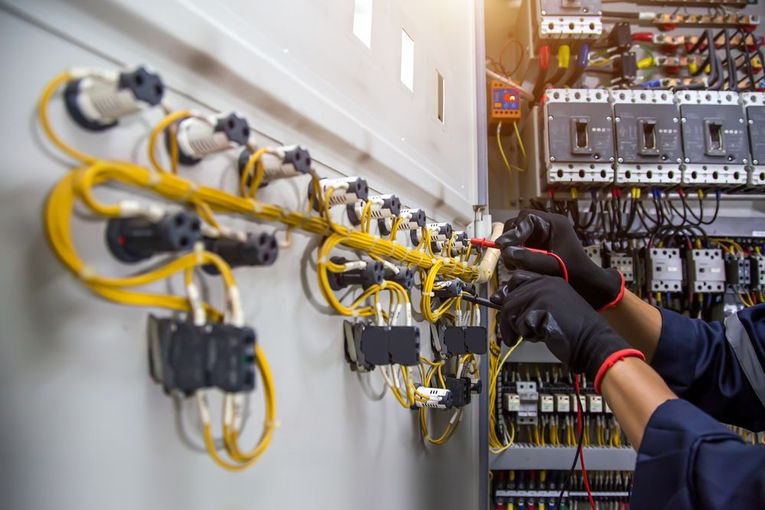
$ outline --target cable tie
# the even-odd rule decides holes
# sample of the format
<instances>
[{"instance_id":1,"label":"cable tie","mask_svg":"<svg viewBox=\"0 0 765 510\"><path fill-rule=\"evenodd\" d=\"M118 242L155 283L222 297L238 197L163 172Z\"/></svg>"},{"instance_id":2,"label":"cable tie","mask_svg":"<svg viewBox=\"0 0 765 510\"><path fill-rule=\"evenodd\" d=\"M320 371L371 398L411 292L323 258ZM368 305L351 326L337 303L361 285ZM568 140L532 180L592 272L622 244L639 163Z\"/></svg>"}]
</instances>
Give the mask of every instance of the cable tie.
<instances>
[{"instance_id":1,"label":"cable tie","mask_svg":"<svg viewBox=\"0 0 765 510\"><path fill-rule=\"evenodd\" d=\"M248 199L252 206L254 215L255 214L260 214L263 212L263 208L262 203L253 198Z\"/></svg>"},{"instance_id":2,"label":"cable tie","mask_svg":"<svg viewBox=\"0 0 765 510\"><path fill-rule=\"evenodd\" d=\"M87 265L83 265L83 266L79 273L79 278L85 281L89 281L96 277L96 273L91 267Z\"/></svg>"},{"instance_id":3,"label":"cable tie","mask_svg":"<svg viewBox=\"0 0 765 510\"><path fill-rule=\"evenodd\" d=\"M160 173L152 169L152 170L149 171L148 185L153 188L154 187L161 183L161 177Z\"/></svg>"}]
</instances>

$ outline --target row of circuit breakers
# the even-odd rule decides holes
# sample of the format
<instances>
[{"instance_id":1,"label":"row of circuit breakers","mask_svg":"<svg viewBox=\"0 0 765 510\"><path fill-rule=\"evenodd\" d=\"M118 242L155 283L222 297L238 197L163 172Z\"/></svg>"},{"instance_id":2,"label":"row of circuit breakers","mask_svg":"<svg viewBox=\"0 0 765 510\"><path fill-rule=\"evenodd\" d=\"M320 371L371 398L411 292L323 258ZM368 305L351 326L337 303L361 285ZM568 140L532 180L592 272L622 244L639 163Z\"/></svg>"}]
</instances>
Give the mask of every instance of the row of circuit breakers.
<instances>
[{"instance_id":1,"label":"row of circuit breakers","mask_svg":"<svg viewBox=\"0 0 765 510\"><path fill-rule=\"evenodd\" d=\"M765 93L754 92L738 93L722 91L613 90L595 89L549 89L546 93L544 107L546 179L548 184L596 187L612 184L666 186L687 185L723 187L744 190L765 186Z\"/></svg>"},{"instance_id":2,"label":"row of circuit breakers","mask_svg":"<svg viewBox=\"0 0 765 510\"><path fill-rule=\"evenodd\" d=\"M605 262L598 246L589 246L585 249L592 260L602 266L618 269L625 276L625 283L646 286L650 292L681 292L685 286L690 293L702 294L723 293L730 290L736 292L765 291L765 255L759 254L725 253L720 249L699 249L685 250L684 257L679 248L654 248L639 250L634 253L614 252L610 253Z\"/></svg>"}]
</instances>

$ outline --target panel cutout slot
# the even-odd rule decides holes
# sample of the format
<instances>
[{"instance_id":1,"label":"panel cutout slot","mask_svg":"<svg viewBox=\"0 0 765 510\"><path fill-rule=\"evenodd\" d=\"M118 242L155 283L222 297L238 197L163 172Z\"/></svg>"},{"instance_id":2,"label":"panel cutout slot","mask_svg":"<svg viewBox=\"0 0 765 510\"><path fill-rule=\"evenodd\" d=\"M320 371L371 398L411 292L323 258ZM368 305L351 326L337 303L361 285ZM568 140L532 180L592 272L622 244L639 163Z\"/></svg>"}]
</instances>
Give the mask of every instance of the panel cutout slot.
<instances>
[{"instance_id":1,"label":"panel cutout slot","mask_svg":"<svg viewBox=\"0 0 765 510\"><path fill-rule=\"evenodd\" d=\"M724 131L722 123L718 121L706 120L705 122L706 138L706 154L709 156L724 156L725 154Z\"/></svg>"},{"instance_id":2,"label":"panel cutout slot","mask_svg":"<svg viewBox=\"0 0 765 510\"><path fill-rule=\"evenodd\" d=\"M573 154L590 154L592 151L590 144L589 123L590 121L589 117L575 117L571 119L571 148Z\"/></svg>"},{"instance_id":3,"label":"panel cutout slot","mask_svg":"<svg viewBox=\"0 0 765 510\"><path fill-rule=\"evenodd\" d=\"M367 48L371 48L371 38L373 14L373 0L355 0L354 3L353 28L353 33Z\"/></svg>"},{"instance_id":4,"label":"panel cutout slot","mask_svg":"<svg viewBox=\"0 0 765 510\"><path fill-rule=\"evenodd\" d=\"M414 63L414 40L408 35L406 31L402 29L401 32L401 47L400 80L410 91L413 91Z\"/></svg>"},{"instance_id":5,"label":"panel cutout slot","mask_svg":"<svg viewBox=\"0 0 765 510\"><path fill-rule=\"evenodd\" d=\"M658 155L656 124L655 119L639 119L639 129L638 131L640 139L640 148L639 153L642 155Z\"/></svg>"},{"instance_id":6,"label":"panel cutout slot","mask_svg":"<svg viewBox=\"0 0 765 510\"><path fill-rule=\"evenodd\" d=\"M436 100L437 98L436 113L437 118L442 124L445 120L444 114L445 100L445 85L443 76L436 70L437 85L437 89Z\"/></svg>"}]
</instances>

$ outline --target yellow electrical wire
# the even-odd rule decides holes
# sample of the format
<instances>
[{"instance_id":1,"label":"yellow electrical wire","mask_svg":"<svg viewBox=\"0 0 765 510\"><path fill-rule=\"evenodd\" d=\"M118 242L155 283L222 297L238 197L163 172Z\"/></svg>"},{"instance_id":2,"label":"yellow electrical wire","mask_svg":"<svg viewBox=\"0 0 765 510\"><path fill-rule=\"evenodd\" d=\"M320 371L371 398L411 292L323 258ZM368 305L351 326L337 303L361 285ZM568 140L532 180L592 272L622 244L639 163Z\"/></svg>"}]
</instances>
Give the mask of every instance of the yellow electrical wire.
<instances>
[{"instance_id":1,"label":"yellow electrical wire","mask_svg":"<svg viewBox=\"0 0 765 510\"><path fill-rule=\"evenodd\" d=\"M159 172L168 172L160 163L157 157L157 150L158 138L165 133L166 130L174 124L184 119L191 117L192 113L187 110L183 110L171 113L158 122L150 133L148 140L148 156L153 169ZM176 136L170 136L170 152L171 170L173 174L177 174L178 154L178 146Z\"/></svg>"},{"instance_id":2,"label":"yellow electrical wire","mask_svg":"<svg viewBox=\"0 0 765 510\"><path fill-rule=\"evenodd\" d=\"M517 121L514 121L513 124L515 134L517 142L523 156L524 162L528 162L528 157L525 146L521 137ZM525 167L521 170L525 171Z\"/></svg>"}]
</instances>

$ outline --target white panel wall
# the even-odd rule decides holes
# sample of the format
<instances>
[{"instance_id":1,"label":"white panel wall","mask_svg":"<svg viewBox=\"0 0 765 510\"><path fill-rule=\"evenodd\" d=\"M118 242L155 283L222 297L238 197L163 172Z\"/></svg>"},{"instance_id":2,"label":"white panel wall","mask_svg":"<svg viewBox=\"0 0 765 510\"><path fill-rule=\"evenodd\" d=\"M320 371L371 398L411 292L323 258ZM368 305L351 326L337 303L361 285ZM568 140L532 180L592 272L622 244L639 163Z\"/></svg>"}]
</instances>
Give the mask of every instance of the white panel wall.
<instances>
[{"instance_id":1,"label":"white panel wall","mask_svg":"<svg viewBox=\"0 0 765 510\"><path fill-rule=\"evenodd\" d=\"M176 107L239 111L250 119L260 142L302 142L312 151L322 175L360 173L379 191L396 191L407 204L427 207L435 217L468 222L475 193L475 118L472 2L466 1L375 2L370 50L352 35L353 0L270 2L75 1L71 3L20 1L0 5L0 91L4 104L0 123L3 157L0 163L0 405L0 486L5 507L17 509L252 509L466 509L478 506L477 405L468 412L456 437L444 447L423 447L414 415L402 410L389 396L377 403L343 361L340 318L327 314L314 285L313 239L300 235L272 268L236 270L248 322L255 327L275 373L279 426L270 449L254 468L240 475L220 471L207 457L184 446L176 427L172 401L148 378L144 328L148 310L124 308L95 298L70 276L52 256L43 233L41 213L46 194L68 166L41 137L35 121L37 95L49 77L73 65L114 66L114 62L153 64L173 90L167 100ZM152 111L102 135L83 133L66 118L59 97L52 103L53 119L63 136L78 147L107 157L145 161L146 133L161 115ZM75 237L83 257L106 274L126 272L104 252L102 222L77 220ZM214 158L187 172L190 178L232 187L234 154ZM398 54L402 26L415 43L414 93L400 84ZM263 198L285 204L296 203L305 183L270 185ZM435 119L436 68L446 79L446 123ZM182 414L192 442L198 443L191 406L185 405ZM261 420L261 399L256 389L250 425L257 430ZM382 381L376 376L365 382L379 390Z\"/></svg>"}]
</instances>

